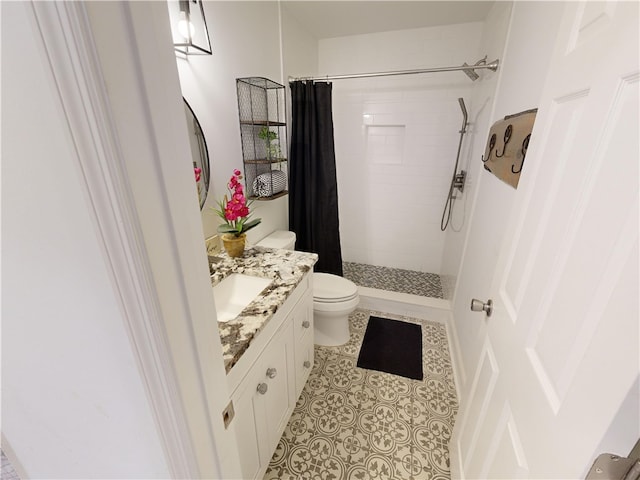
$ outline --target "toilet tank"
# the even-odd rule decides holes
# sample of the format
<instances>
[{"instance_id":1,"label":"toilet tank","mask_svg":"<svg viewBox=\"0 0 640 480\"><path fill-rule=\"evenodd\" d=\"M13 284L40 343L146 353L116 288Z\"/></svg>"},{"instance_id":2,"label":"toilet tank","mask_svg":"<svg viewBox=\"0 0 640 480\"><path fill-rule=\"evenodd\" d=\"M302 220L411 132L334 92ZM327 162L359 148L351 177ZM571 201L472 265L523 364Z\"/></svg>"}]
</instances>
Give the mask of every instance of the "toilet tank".
<instances>
[{"instance_id":1,"label":"toilet tank","mask_svg":"<svg viewBox=\"0 0 640 480\"><path fill-rule=\"evenodd\" d=\"M256 245L262 247L283 249L290 250L294 250L295 246L296 236L295 232L278 230L273 232L257 243Z\"/></svg>"}]
</instances>

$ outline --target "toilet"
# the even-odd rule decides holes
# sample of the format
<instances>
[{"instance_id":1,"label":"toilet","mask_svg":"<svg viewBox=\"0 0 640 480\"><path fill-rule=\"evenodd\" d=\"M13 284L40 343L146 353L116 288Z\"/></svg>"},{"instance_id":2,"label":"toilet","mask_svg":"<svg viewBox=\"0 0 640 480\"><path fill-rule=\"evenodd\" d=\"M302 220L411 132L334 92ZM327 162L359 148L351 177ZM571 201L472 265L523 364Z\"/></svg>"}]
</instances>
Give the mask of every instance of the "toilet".
<instances>
[{"instance_id":1,"label":"toilet","mask_svg":"<svg viewBox=\"0 0 640 480\"><path fill-rule=\"evenodd\" d=\"M347 343L349 339L349 329L348 316L355 310L359 303L358 288L353 282L337 275L325 273L313 273L313 299L314 321L314 341L317 345L326 346L338 346ZM264 247L294 250L296 237L295 232L285 231L275 231L255 245Z\"/></svg>"}]
</instances>

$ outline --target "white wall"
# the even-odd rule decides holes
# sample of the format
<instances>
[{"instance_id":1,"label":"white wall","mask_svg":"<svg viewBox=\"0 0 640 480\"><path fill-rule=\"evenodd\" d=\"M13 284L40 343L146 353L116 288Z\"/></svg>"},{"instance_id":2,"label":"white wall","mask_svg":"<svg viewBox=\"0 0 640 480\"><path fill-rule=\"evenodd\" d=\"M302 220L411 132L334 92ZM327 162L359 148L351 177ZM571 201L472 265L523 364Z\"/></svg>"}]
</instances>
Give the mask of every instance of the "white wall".
<instances>
[{"instance_id":1,"label":"white wall","mask_svg":"<svg viewBox=\"0 0 640 480\"><path fill-rule=\"evenodd\" d=\"M393 267L440 273L445 237L440 230L440 221L454 166L463 115L456 99L464 97L469 110L473 82L462 72L365 79L342 80L333 82L333 107L342 251L344 260ZM473 23L325 39L319 42L319 74L338 74L412 69L473 63L484 54L478 47L483 23Z\"/></svg>"},{"instance_id":2,"label":"white wall","mask_svg":"<svg viewBox=\"0 0 640 480\"><path fill-rule=\"evenodd\" d=\"M313 76L317 74L318 64L318 52L319 44L318 39L311 34L299 23L297 19L288 12L287 7L287 2L281 3L282 54L283 70L283 76L287 89L286 97L287 103L287 119L289 125L291 125L291 96L288 77L298 77ZM289 129L289 145L291 140L290 131Z\"/></svg>"},{"instance_id":3,"label":"white wall","mask_svg":"<svg viewBox=\"0 0 640 480\"><path fill-rule=\"evenodd\" d=\"M90 210L65 118L61 111L48 66L37 42L37 34L26 13L27 3L10 2L2 4L2 249L3 300L2 305L2 432L28 478L167 478L169 473L119 306Z\"/></svg>"},{"instance_id":4,"label":"white wall","mask_svg":"<svg viewBox=\"0 0 640 480\"><path fill-rule=\"evenodd\" d=\"M477 335L481 324L479 314L469 311L470 298L487 299L505 229L515 194L515 190L482 168L481 159L486 143L486 136L492 123L507 115L537 107L544 83L564 4L559 2L496 2L485 25L483 47L501 59L501 64L497 77L490 80L486 87L478 90L474 102L478 104L472 116L477 117L469 168L471 179L469 192L465 192L465 201L455 203L454 224L466 215L461 232L448 231L444 262L446 274L455 277L455 291L453 295L453 309L454 325L453 332L454 351L457 355L457 378L461 388L460 395L464 397L464 391L468 386L466 373L474 371L481 346L477 342ZM504 51L500 51L505 31L507 35ZM491 90L497 79L495 94ZM528 174L525 164L522 175Z\"/></svg>"},{"instance_id":5,"label":"white wall","mask_svg":"<svg viewBox=\"0 0 640 480\"><path fill-rule=\"evenodd\" d=\"M288 88L288 77L312 76L317 73L318 65L318 40L303 27L287 10L287 2L283 2L281 6L282 48L283 56L283 63L284 79ZM289 100L290 96L286 98ZM290 108L290 101L288 105Z\"/></svg>"},{"instance_id":6,"label":"white wall","mask_svg":"<svg viewBox=\"0 0 640 480\"><path fill-rule=\"evenodd\" d=\"M282 84L278 3L273 1L256 2L218 1L205 1L204 6L213 55L176 56L182 91L201 124L207 144L210 157L211 181L208 198L202 211L202 221L205 238L215 234L219 219L209 208L227 192L226 185L234 169L243 170L236 87L236 77L262 76ZM248 242L254 242L276 229L288 229L288 196L270 201L257 201L253 203L254 218L261 217L263 222L248 233Z\"/></svg>"}]
</instances>

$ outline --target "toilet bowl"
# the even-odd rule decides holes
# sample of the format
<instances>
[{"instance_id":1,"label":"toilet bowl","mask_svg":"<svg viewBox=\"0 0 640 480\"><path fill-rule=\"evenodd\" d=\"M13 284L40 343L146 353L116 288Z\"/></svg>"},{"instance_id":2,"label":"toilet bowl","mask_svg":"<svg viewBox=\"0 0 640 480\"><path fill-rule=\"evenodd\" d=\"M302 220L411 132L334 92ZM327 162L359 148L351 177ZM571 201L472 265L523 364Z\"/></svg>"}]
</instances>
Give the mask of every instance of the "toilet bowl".
<instances>
[{"instance_id":1,"label":"toilet bowl","mask_svg":"<svg viewBox=\"0 0 640 480\"><path fill-rule=\"evenodd\" d=\"M359 303L358 287L351 281L336 275L324 273L313 273L313 299L314 321L314 343L323 346L336 346L345 344L350 339L348 317L356 308ZM256 244L258 246L293 250L295 246L296 233L287 231L275 231Z\"/></svg>"}]
</instances>

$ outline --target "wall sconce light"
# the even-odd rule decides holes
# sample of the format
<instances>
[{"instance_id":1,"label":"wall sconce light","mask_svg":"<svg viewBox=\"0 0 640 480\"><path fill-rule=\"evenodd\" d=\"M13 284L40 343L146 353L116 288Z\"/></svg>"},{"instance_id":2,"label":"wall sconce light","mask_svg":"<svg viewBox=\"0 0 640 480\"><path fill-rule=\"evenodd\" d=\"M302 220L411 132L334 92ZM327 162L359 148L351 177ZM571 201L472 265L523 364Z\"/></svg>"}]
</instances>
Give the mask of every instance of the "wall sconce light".
<instances>
[{"instance_id":1,"label":"wall sconce light","mask_svg":"<svg viewBox=\"0 0 640 480\"><path fill-rule=\"evenodd\" d=\"M202 0L169 0L168 2L172 33L175 50L186 55L199 54L206 54L211 55L212 53Z\"/></svg>"}]
</instances>

